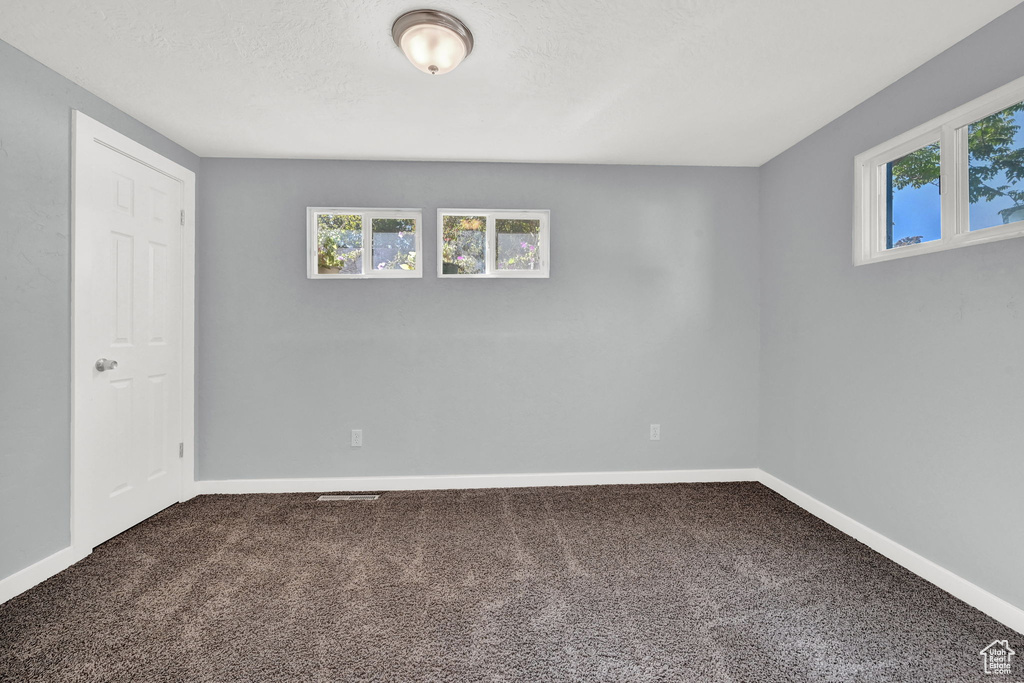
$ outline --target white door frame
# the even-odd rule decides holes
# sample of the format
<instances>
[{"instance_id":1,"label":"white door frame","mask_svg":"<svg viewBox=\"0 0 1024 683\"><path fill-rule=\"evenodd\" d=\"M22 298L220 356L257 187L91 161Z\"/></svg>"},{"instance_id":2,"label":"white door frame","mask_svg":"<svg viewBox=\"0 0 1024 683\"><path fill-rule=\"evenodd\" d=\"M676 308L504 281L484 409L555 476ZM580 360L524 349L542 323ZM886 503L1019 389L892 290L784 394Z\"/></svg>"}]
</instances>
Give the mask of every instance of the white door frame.
<instances>
[{"instance_id":1,"label":"white door frame","mask_svg":"<svg viewBox=\"0 0 1024 683\"><path fill-rule=\"evenodd\" d=\"M78 247L76 234L80 184L78 160L87 145L100 144L181 182L183 195L181 204L184 208L182 254L183 279L182 294L182 428L183 456L179 502L196 496L194 439L195 429L194 395L195 360L194 306L195 302L195 173L100 123L76 109L73 113L72 136L72 210L71 219L72 291L71 314L72 319L71 368L71 545L76 561L92 552L92 540L81 529L89 527L90 512L84 486L87 479L83 459L77 456L76 443L77 434L75 408L79 390L75 383L74 366L78 333L77 304L76 251Z\"/></svg>"}]
</instances>

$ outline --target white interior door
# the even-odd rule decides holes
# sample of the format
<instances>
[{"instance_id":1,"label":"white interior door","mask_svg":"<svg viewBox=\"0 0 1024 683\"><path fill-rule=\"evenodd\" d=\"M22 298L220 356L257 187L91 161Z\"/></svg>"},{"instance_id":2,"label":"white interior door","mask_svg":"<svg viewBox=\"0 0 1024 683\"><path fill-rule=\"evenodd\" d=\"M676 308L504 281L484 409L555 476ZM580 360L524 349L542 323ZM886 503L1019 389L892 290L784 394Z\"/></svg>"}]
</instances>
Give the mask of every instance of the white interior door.
<instances>
[{"instance_id":1,"label":"white interior door","mask_svg":"<svg viewBox=\"0 0 1024 683\"><path fill-rule=\"evenodd\" d=\"M185 263L184 214L186 194L180 167L147 150L147 161L140 160L136 144L76 112L74 254L74 420L75 498L73 526L76 546L90 549L181 499L185 434L184 369Z\"/></svg>"}]
</instances>

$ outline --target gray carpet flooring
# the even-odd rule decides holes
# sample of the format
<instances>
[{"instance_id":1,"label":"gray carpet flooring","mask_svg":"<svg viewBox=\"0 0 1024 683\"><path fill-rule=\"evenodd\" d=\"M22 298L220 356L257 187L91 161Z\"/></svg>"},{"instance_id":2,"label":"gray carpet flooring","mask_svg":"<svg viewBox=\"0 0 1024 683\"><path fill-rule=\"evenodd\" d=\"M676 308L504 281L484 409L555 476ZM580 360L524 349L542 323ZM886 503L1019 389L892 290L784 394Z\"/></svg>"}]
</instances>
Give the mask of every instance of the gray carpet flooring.
<instances>
[{"instance_id":1,"label":"gray carpet flooring","mask_svg":"<svg viewBox=\"0 0 1024 683\"><path fill-rule=\"evenodd\" d=\"M979 650L998 637L1024 646L1020 636L811 516L757 483L390 492L375 502L318 503L314 494L205 496L177 505L104 544L85 560L0 607L0 679L7 681L586 681L873 681L984 681Z\"/></svg>"}]
</instances>

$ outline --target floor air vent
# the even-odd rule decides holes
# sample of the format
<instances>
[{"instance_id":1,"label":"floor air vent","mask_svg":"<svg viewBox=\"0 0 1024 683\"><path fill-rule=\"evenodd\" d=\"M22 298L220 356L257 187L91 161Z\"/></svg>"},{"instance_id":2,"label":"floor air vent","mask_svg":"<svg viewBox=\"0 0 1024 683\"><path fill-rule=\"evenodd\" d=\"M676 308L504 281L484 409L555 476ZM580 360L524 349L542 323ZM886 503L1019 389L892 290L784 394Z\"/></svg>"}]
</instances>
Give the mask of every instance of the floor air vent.
<instances>
[{"instance_id":1,"label":"floor air vent","mask_svg":"<svg viewBox=\"0 0 1024 683\"><path fill-rule=\"evenodd\" d=\"M346 494L344 495L322 495L316 500L321 501L374 501L380 498L380 494Z\"/></svg>"}]
</instances>

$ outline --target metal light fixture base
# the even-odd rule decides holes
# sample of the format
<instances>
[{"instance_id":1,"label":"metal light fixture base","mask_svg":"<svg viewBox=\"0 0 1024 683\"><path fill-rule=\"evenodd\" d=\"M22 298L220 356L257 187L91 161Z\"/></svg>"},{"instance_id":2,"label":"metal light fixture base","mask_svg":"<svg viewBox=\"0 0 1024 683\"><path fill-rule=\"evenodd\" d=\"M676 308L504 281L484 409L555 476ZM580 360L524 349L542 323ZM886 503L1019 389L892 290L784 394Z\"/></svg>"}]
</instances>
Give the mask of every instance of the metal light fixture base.
<instances>
[{"instance_id":1,"label":"metal light fixture base","mask_svg":"<svg viewBox=\"0 0 1024 683\"><path fill-rule=\"evenodd\" d=\"M408 12L395 19L392 29L392 36L396 45L401 47L401 38L405 31L414 26L422 24L430 24L444 27L454 32L462 38L466 46L466 57L471 53L474 45L474 39L470 30L456 17L448 13L436 10L421 9Z\"/></svg>"}]
</instances>

